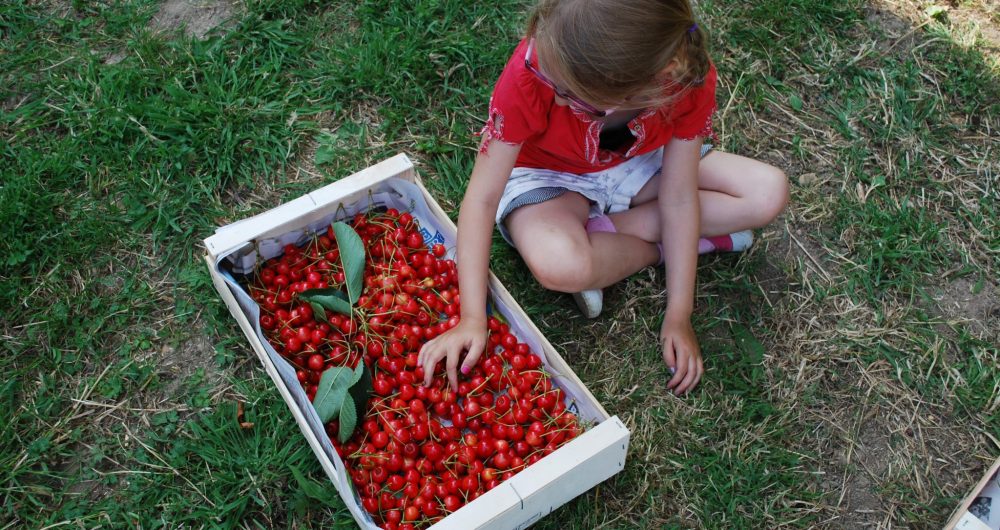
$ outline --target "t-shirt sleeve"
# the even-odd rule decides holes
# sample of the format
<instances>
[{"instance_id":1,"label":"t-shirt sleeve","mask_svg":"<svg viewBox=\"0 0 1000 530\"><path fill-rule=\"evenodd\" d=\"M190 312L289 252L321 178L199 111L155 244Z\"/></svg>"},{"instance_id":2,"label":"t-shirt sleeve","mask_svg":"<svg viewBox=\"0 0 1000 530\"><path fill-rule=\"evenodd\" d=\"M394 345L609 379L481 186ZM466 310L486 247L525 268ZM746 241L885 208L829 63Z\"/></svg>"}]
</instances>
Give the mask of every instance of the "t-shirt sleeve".
<instances>
[{"instance_id":1,"label":"t-shirt sleeve","mask_svg":"<svg viewBox=\"0 0 1000 530\"><path fill-rule=\"evenodd\" d=\"M547 107L541 85L524 65L526 42L521 42L498 79L489 103L489 113L485 124L480 133L483 139L480 151L485 153L491 140L496 140L512 145L519 145L536 135L544 131L547 125Z\"/></svg>"},{"instance_id":2,"label":"t-shirt sleeve","mask_svg":"<svg viewBox=\"0 0 1000 530\"><path fill-rule=\"evenodd\" d=\"M685 140L692 140L699 137L715 138L712 120L717 108L715 99L716 95L717 73L714 64L712 64L703 84L688 90L676 104L673 119L674 128L673 137Z\"/></svg>"}]
</instances>

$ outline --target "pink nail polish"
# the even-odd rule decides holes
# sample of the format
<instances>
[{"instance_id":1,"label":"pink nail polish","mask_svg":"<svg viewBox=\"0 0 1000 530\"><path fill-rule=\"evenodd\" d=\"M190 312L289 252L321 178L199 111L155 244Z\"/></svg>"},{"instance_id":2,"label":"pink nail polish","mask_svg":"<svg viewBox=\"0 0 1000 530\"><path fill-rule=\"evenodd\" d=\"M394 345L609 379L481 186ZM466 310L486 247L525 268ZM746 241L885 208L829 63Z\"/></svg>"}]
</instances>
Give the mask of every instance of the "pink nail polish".
<instances>
[{"instance_id":1,"label":"pink nail polish","mask_svg":"<svg viewBox=\"0 0 1000 530\"><path fill-rule=\"evenodd\" d=\"M466 375L470 372L470 368L468 366L464 366L464 364L461 368L461 372Z\"/></svg>"}]
</instances>

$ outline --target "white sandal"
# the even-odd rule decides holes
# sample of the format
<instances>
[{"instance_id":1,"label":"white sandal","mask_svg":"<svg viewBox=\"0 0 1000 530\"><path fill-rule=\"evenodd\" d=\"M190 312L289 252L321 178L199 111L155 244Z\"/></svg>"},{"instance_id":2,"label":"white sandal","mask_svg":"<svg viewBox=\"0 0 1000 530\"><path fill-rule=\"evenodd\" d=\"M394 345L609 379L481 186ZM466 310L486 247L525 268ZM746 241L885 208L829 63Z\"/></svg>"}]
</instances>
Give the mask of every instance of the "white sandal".
<instances>
[{"instance_id":1,"label":"white sandal","mask_svg":"<svg viewBox=\"0 0 1000 530\"><path fill-rule=\"evenodd\" d=\"M602 312L603 306L603 289L591 289L571 294L584 316L589 319L596 318Z\"/></svg>"}]
</instances>

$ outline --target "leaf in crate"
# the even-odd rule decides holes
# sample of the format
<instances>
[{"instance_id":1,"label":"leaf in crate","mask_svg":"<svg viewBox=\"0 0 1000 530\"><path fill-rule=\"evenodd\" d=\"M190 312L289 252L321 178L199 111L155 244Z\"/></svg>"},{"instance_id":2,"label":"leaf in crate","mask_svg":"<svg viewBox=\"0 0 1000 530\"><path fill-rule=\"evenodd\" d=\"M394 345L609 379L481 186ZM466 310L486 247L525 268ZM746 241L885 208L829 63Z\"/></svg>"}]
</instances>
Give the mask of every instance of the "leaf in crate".
<instances>
[{"instance_id":1,"label":"leaf in crate","mask_svg":"<svg viewBox=\"0 0 1000 530\"><path fill-rule=\"evenodd\" d=\"M323 306L317 302L313 301L308 301L313 310L314 319L318 319L317 318L323 322L329 323L325 310Z\"/></svg>"},{"instance_id":2,"label":"leaf in crate","mask_svg":"<svg viewBox=\"0 0 1000 530\"><path fill-rule=\"evenodd\" d=\"M313 401L313 405L323 423L330 421L339 413L353 377L353 370L348 367L332 367L323 372Z\"/></svg>"},{"instance_id":3,"label":"leaf in crate","mask_svg":"<svg viewBox=\"0 0 1000 530\"><path fill-rule=\"evenodd\" d=\"M299 299L306 302L318 304L324 308L342 314L350 316L352 312L351 304L344 293L338 289L332 288L324 288L322 289L311 289L304 291L298 295ZM325 321L326 317L325 311L322 313ZM313 309L315 315L316 309L314 304Z\"/></svg>"},{"instance_id":4,"label":"leaf in crate","mask_svg":"<svg viewBox=\"0 0 1000 530\"><path fill-rule=\"evenodd\" d=\"M357 366L353 370L351 382L352 387L360 381L367 370L366 366L363 362L359 362Z\"/></svg>"},{"instance_id":5,"label":"leaf in crate","mask_svg":"<svg viewBox=\"0 0 1000 530\"><path fill-rule=\"evenodd\" d=\"M367 403L371 395L373 388L373 384L371 372L363 362L359 362L358 366L355 370L355 378L354 382L350 388L349 393L355 404L356 416L360 418L364 416Z\"/></svg>"},{"instance_id":6,"label":"leaf in crate","mask_svg":"<svg viewBox=\"0 0 1000 530\"><path fill-rule=\"evenodd\" d=\"M360 296L363 288L363 275L365 264L365 247L363 241L353 228L343 222L338 221L332 224L338 247L342 266L345 275L345 279L350 305L354 305Z\"/></svg>"},{"instance_id":7,"label":"leaf in crate","mask_svg":"<svg viewBox=\"0 0 1000 530\"><path fill-rule=\"evenodd\" d=\"M353 399L350 395L346 395L340 409L338 438L341 443L345 443L350 437L357 425L357 421L358 417L356 409L356 405Z\"/></svg>"}]
</instances>

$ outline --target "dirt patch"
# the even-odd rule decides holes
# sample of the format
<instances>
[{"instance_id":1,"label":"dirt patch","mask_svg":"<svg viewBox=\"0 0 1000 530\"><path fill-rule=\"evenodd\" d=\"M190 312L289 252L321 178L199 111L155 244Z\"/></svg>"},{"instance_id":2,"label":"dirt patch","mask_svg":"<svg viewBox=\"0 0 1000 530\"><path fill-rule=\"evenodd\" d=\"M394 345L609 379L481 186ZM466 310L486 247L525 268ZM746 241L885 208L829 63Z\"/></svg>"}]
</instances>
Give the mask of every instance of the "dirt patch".
<instances>
[{"instance_id":1,"label":"dirt patch","mask_svg":"<svg viewBox=\"0 0 1000 530\"><path fill-rule=\"evenodd\" d=\"M239 11L239 7L237 3L224 0L166 0L160 6L157 12L150 21L148 28L155 33L167 34L181 28L186 36L203 40L213 29L223 26L231 25ZM104 64L112 65L122 62L129 54L123 50L117 50L107 54L103 59Z\"/></svg>"},{"instance_id":2,"label":"dirt patch","mask_svg":"<svg viewBox=\"0 0 1000 530\"><path fill-rule=\"evenodd\" d=\"M238 11L237 4L222 0L166 0L160 6L159 10L150 22L150 29L159 32L167 32L182 28L186 35L201 39L205 37L211 30L229 21Z\"/></svg>"},{"instance_id":3,"label":"dirt patch","mask_svg":"<svg viewBox=\"0 0 1000 530\"><path fill-rule=\"evenodd\" d=\"M848 466L849 471L845 474L842 494L843 499L841 506L844 515L843 522L845 528L861 528L878 524L883 515L884 509L882 501L875 488L884 482L890 454L889 439L885 427L875 420L863 426L859 434L857 443L847 447L847 454L843 456L846 465L853 462L854 466Z\"/></svg>"},{"instance_id":4,"label":"dirt patch","mask_svg":"<svg viewBox=\"0 0 1000 530\"><path fill-rule=\"evenodd\" d=\"M975 336L987 341L995 341L1000 338L997 334L1000 329L1000 286L984 279L978 279L974 277L962 277L938 289L933 298L942 315L951 320L957 320L966 325Z\"/></svg>"},{"instance_id":5,"label":"dirt patch","mask_svg":"<svg viewBox=\"0 0 1000 530\"><path fill-rule=\"evenodd\" d=\"M827 455L816 463L823 476L819 486L825 493L832 528L887 528L903 524L931 528L944 523L950 509L941 499L961 495L982 471L980 463L967 457L980 451L988 451L985 438L969 434L968 425L958 420L944 407L931 405L892 379L892 368L881 361L866 366L852 362L850 376L858 386L845 381L826 387L843 404L863 402L858 393L867 394L867 403L830 410L806 410L803 414L818 421L816 432L817 454Z\"/></svg>"},{"instance_id":6,"label":"dirt patch","mask_svg":"<svg viewBox=\"0 0 1000 530\"><path fill-rule=\"evenodd\" d=\"M987 50L994 53L1000 51L1000 7L1000 0L988 0L979 5L971 4L966 6L960 3L948 13L948 18L953 27L961 29L963 33L970 35L972 39L979 37ZM975 44L975 40L969 44Z\"/></svg>"},{"instance_id":7,"label":"dirt patch","mask_svg":"<svg viewBox=\"0 0 1000 530\"><path fill-rule=\"evenodd\" d=\"M866 21L882 30L882 35L873 35L882 42L881 49L886 49L887 45L899 50L907 50L913 47L919 35L913 28L910 22L901 18L891 11L891 7L883 4L875 3L864 9Z\"/></svg>"},{"instance_id":8,"label":"dirt patch","mask_svg":"<svg viewBox=\"0 0 1000 530\"><path fill-rule=\"evenodd\" d=\"M154 355L160 359L157 375L164 384L155 394L161 397L155 397L151 405L155 406L173 400L186 394L180 388L187 383L201 370L204 374L204 383L209 388L215 388L222 378L216 363L214 346L207 338L197 335L177 347L164 346Z\"/></svg>"},{"instance_id":9,"label":"dirt patch","mask_svg":"<svg viewBox=\"0 0 1000 530\"><path fill-rule=\"evenodd\" d=\"M987 52L1000 50L1000 14L1000 0L945 0L937 2L930 2L919 0L885 0L873 4L869 11L878 11L882 13L869 13L869 20L881 24L888 29L898 26L895 22L888 22L883 17L887 14L889 18L897 18L912 26L930 25L933 21L949 26L958 43L963 46L984 45Z\"/></svg>"}]
</instances>

